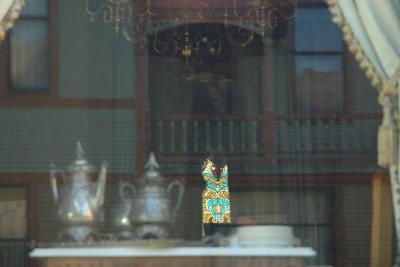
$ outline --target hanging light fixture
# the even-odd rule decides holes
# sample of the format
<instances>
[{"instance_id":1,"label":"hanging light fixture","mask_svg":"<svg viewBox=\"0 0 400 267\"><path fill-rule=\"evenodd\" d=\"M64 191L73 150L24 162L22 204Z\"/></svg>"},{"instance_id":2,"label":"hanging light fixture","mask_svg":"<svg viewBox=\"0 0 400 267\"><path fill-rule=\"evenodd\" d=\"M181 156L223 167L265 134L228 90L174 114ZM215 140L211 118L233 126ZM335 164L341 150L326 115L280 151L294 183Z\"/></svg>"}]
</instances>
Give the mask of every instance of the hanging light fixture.
<instances>
[{"instance_id":1,"label":"hanging light fixture","mask_svg":"<svg viewBox=\"0 0 400 267\"><path fill-rule=\"evenodd\" d=\"M213 24L209 24L193 25L185 24L184 27L177 28L172 31L166 31L161 33L156 32L152 43L152 47L155 52L160 55L169 55L172 60L182 59L186 67L187 66L196 64L200 64L205 61L205 57L219 54L222 49L222 44L220 28Z\"/></svg>"},{"instance_id":2,"label":"hanging light fixture","mask_svg":"<svg viewBox=\"0 0 400 267\"><path fill-rule=\"evenodd\" d=\"M142 27L147 24L143 22L144 20L150 18L152 14L151 9L151 0L102 0L103 3L97 4L98 1L85 0L85 4L86 12L89 16L91 22L95 22L96 17L100 17L103 22L107 24L113 24L116 37L122 32L123 36L129 41L137 43L143 41L145 34L140 38L135 38L139 33L143 33L146 31Z\"/></svg>"},{"instance_id":3,"label":"hanging light fixture","mask_svg":"<svg viewBox=\"0 0 400 267\"><path fill-rule=\"evenodd\" d=\"M267 31L274 29L279 26L279 21L283 20L289 23L295 18L297 11L298 0L283 0L279 1L269 0L252 0L248 1L232 0L225 0L225 24L227 29L230 29L228 21L235 21L238 25L237 29L241 32L234 32L235 35L244 37L244 42L237 43L235 39L231 40L239 46L245 46L252 41L252 34L249 32L254 32L254 28L258 26L260 35L264 37ZM232 36L232 31L227 30L227 34ZM248 27L245 27L246 23Z\"/></svg>"},{"instance_id":4,"label":"hanging light fixture","mask_svg":"<svg viewBox=\"0 0 400 267\"><path fill-rule=\"evenodd\" d=\"M263 38L268 30L276 28L281 20L292 21L297 12L297 0L250 0L246 1L236 0L225 0L225 12L222 8L222 13L224 24L224 30L229 42L238 47L245 47L251 43L254 38L255 32L258 32ZM86 12L89 16L91 21L95 21L98 16L105 23L114 25L114 31L117 36L121 33L130 42L143 44L147 34L147 30L148 22L153 18L152 3L153 0L85 0L86 6ZM176 33L161 37L156 33L153 44L154 50L161 54L172 48L173 57L179 56L183 57L186 64L190 62L193 57L198 59L204 57L204 51L211 55L220 53L221 47L220 39L203 32L192 32L187 25L185 31L180 33ZM193 19L200 19L205 22L208 18L216 15L211 13L211 10L208 4L210 0L199 0L204 8L200 10L193 9L192 2L188 0L174 1L174 8L179 3L179 13L174 15L164 14L169 20L182 21L186 25Z\"/></svg>"}]
</instances>

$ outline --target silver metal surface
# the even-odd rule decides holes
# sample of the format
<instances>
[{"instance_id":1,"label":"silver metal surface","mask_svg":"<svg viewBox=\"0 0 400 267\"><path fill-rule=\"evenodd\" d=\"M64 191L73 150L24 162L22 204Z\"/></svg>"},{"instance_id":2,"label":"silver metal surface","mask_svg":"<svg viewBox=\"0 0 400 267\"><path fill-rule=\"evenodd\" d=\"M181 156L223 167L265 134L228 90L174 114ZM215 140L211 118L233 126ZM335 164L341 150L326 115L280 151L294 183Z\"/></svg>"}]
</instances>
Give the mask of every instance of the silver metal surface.
<instances>
[{"instance_id":1,"label":"silver metal surface","mask_svg":"<svg viewBox=\"0 0 400 267\"><path fill-rule=\"evenodd\" d=\"M118 240L131 240L135 239L135 235L132 228L131 219L131 215L132 213L134 200L136 196L136 188L131 184L122 180L118 185L120 200L116 207L112 210L111 214L112 218L113 226L115 234L115 238Z\"/></svg>"},{"instance_id":2,"label":"silver metal surface","mask_svg":"<svg viewBox=\"0 0 400 267\"><path fill-rule=\"evenodd\" d=\"M161 175L158 170L159 166L152 152L148 161L144 175L138 182L137 195L134 201L133 210L131 217L131 221L139 238L144 239L152 238L161 239L168 237L169 233L169 228L174 221L181 204L184 191L184 186L183 182L179 180L174 180L166 186L166 181ZM171 193L175 187L177 191L176 205L172 206L171 199Z\"/></svg>"},{"instance_id":3,"label":"silver metal surface","mask_svg":"<svg viewBox=\"0 0 400 267\"><path fill-rule=\"evenodd\" d=\"M50 182L53 195L55 201L58 206L58 217L63 225L63 230L58 237L62 240L77 241L82 241L86 239L95 239L98 235L96 227L104 222L104 212L103 208L107 168L106 163L103 163L98 177L97 182L93 182L93 176L95 169L86 159L80 142L77 142L76 160L69 166L67 174L52 165L50 171ZM64 182L63 190L59 191L57 184L57 177L61 176Z\"/></svg>"}]
</instances>

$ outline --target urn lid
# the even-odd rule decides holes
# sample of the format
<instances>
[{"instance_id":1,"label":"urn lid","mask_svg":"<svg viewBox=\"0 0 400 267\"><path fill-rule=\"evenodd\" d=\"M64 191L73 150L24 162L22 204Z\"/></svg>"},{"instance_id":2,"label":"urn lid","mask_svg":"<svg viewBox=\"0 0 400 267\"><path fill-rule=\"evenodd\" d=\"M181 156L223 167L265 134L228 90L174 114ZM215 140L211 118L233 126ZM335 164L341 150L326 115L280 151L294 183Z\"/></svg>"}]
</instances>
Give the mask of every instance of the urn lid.
<instances>
[{"instance_id":1,"label":"urn lid","mask_svg":"<svg viewBox=\"0 0 400 267\"><path fill-rule=\"evenodd\" d=\"M157 161L153 152L151 152L148 160L145 166L145 171L142 179L142 182L146 183L151 182L158 182L162 183L164 180L159 170L160 167Z\"/></svg>"},{"instance_id":2,"label":"urn lid","mask_svg":"<svg viewBox=\"0 0 400 267\"><path fill-rule=\"evenodd\" d=\"M93 172L95 171L95 167L89 163L85 155L85 154L84 150L80 141L78 141L77 144L76 151L76 155L75 159L69 167L68 169L71 173L78 172Z\"/></svg>"}]
</instances>

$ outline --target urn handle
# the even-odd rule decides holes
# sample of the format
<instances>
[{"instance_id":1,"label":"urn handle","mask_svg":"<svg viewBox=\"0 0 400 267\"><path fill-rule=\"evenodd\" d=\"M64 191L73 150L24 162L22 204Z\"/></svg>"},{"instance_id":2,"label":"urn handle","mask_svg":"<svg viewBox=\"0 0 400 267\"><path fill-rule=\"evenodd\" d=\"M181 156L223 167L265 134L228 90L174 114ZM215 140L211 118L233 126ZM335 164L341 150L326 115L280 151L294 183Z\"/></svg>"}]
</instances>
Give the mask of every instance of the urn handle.
<instances>
[{"instance_id":1,"label":"urn handle","mask_svg":"<svg viewBox=\"0 0 400 267\"><path fill-rule=\"evenodd\" d=\"M137 192L136 187L132 184L128 182L125 181L121 181L119 187L119 194L122 200L131 200L135 198L137 194L136 194Z\"/></svg>"},{"instance_id":2,"label":"urn handle","mask_svg":"<svg viewBox=\"0 0 400 267\"><path fill-rule=\"evenodd\" d=\"M93 204L95 208L96 207L101 207L104 203L105 192L106 186L106 182L107 170L108 166L107 162L103 162L100 170L97 182L97 186Z\"/></svg>"},{"instance_id":3,"label":"urn handle","mask_svg":"<svg viewBox=\"0 0 400 267\"><path fill-rule=\"evenodd\" d=\"M176 203L174 207L173 207L171 211L172 213L172 219L174 220L176 216L181 205L182 200L184 191L184 185L182 181L178 180L174 180L168 185L167 190L168 194L171 195L171 192L175 186L176 187L178 188L178 193Z\"/></svg>"},{"instance_id":4,"label":"urn handle","mask_svg":"<svg viewBox=\"0 0 400 267\"><path fill-rule=\"evenodd\" d=\"M59 196L57 184L57 177L60 175L65 182L65 174L62 170L55 168L57 167L53 164L51 164L50 169L50 184L53 196L55 202L58 202L59 198Z\"/></svg>"}]
</instances>

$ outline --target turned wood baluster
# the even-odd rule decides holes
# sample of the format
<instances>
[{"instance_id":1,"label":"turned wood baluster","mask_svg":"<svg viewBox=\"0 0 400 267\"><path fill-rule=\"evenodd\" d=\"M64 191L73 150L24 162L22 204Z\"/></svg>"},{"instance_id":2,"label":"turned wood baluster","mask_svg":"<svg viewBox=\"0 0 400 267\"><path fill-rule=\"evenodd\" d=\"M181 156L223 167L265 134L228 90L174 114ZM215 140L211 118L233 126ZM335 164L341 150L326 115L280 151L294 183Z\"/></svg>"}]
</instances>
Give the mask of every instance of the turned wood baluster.
<instances>
[{"instance_id":1,"label":"turned wood baluster","mask_svg":"<svg viewBox=\"0 0 400 267\"><path fill-rule=\"evenodd\" d=\"M217 123L217 127L218 133L217 132L218 138L218 151L221 152L222 150L222 121L218 121Z\"/></svg>"},{"instance_id":2,"label":"turned wood baluster","mask_svg":"<svg viewBox=\"0 0 400 267\"><path fill-rule=\"evenodd\" d=\"M183 142L182 146L183 148L183 152L187 152L188 149L187 144L187 123L186 121L182 121L182 136Z\"/></svg>"},{"instance_id":3,"label":"turned wood baluster","mask_svg":"<svg viewBox=\"0 0 400 267\"><path fill-rule=\"evenodd\" d=\"M246 137L245 139L246 135L246 128L245 121L241 121L240 125L241 131L240 130L241 136L241 151L244 152L246 151Z\"/></svg>"},{"instance_id":4,"label":"turned wood baluster","mask_svg":"<svg viewBox=\"0 0 400 267\"><path fill-rule=\"evenodd\" d=\"M196 121L198 120L194 121L194 150L196 153L199 149L198 136L198 121Z\"/></svg>"},{"instance_id":5,"label":"turned wood baluster","mask_svg":"<svg viewBox=\"0 0 400 267\"><path fill-rule=\"evenodd\" d=\"M162 152L163 152L163 122L161 121L158 122L159 139L159 151Z\"/></svg>"},{"instance_id":6,"label":"turned wood baluster","mask_svg":"<svg viewBox=\"0 0 400 267\"><path fill-rule=\"evenodd\" d=\"M234 149L234 125L233 121L229 121L229 149L232 153Z\"/></svg>"},{"instance_id":7,"label":"turned wood baluster","mask_svg":"<svg viewBox=\"0 0 400 267\"><path fill-rule=\"evenodd\" d=\"M253 125L254 126L252 130L253 137L252 139L253 147L253 151L256 152L259 150L258 145L258 136L257 132L259 127L259 125L258 121L255 121Z\"/></svg>"},{"instance_id":8,"label":"turned wood baluster","mask_svg":"<svg viewBox=\"0 0 400 267\"><path fill-rule=\"evenodd\" d=\"M169 123L170 125L170 143L171 141L170 148L170 152L175 152L175 122L171 120Z\"/></svg>"},{"instance_id":9,"label":"turned wood baluster","mask_svg":"<svg viewBox=\"0 0 400 267\"><path fill-rule=\"evenodd\" d=\"M206 121L205 124L206 138L205 142L206 140L206 150L207 152L211 152L210 137L210 121Z\"/></svg>"}]
</instances>

